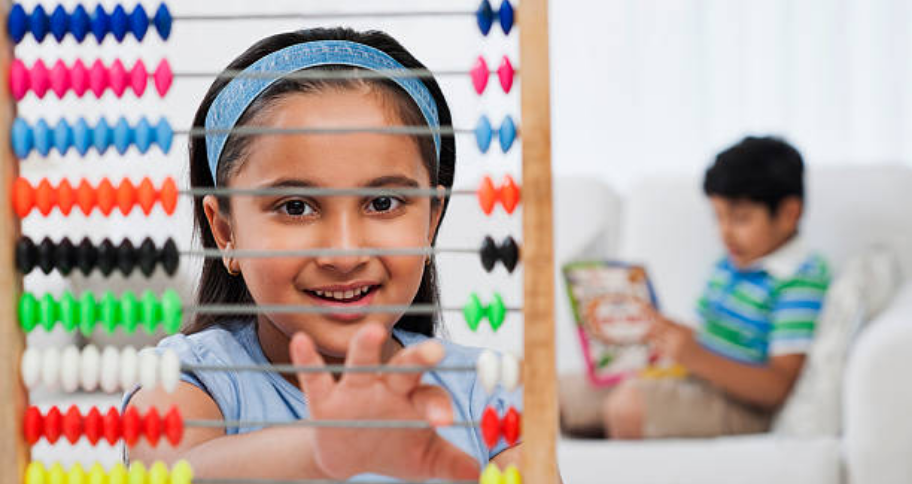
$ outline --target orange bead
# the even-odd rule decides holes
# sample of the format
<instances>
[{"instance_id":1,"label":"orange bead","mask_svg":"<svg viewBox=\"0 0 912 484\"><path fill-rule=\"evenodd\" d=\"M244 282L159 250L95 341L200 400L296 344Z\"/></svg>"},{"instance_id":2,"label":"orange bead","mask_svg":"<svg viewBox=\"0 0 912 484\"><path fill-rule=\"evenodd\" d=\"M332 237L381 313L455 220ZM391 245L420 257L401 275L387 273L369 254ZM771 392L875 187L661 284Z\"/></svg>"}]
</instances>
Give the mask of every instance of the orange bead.
<instances>
[{"instance_id":1,"label":"orange bead","mask_svg":"<svg viewBox=\"0 0 912 484\"><path fill-rule=\"evenodd\" d=\"M129 214L136 202L136 190L132 182L128 179L123 179L117 189L117 205L120 211L124 215Z\"/></svg>"},{"instance_id":2,"label":"orange bead","mask_svg":"<svg viewBox=\"0 0 912 484\"><path fill-rule=\"evenodd\" d=\"M57 205L63 215L68 216L70 213L76 201L76 195L72 186L68 180L62 180L57 189Z\"/></svg>"},{"instance_id":3,"label":"orange bead","mask_svg":"<svg viewBox=\"0 0 912 484\"><path fill-rule=\"evenodd\" d=\"M34 206L35 200L34 189L27 179L19 177L15 182L13 188L13 203L16 214L21 218L25 218L31 211Z\"/></svg>"},{"instance_id":4,"label":"orange bead","mask_svg":"<svg viewBox=\"0 0 912 484\"><path fill-rule=\"evenodd\" d=\"M512 214L514 210L519 203L520 197L520 190L513 179L510 175L506 175L500 190L500 197L502 205L508 214Z\"/></svg>"},{"instance_id":5,"label":"orange bead","mask_svg":"<svg viewBox=\"0 0 912 484\"><path fill-rule=\"evenodd\" d=\"M43 179L38 186L35 193L35 203L40 213L44 216L49 215L56 203L56 191L47 179Z\"/></svg>"},{"instance_id":6,"label":"orange bead","mask_svg":"<svg viewBox=\"0 0 912 484\"><path fill-rule=\"evenodd\" d=\"M97 205L101 211L105 216L109 216L113 209L116 203L116 190L108 178L104 178L96 189L96 197Z\"/></svg>"},{"instance_id":7,"label":"orange bead","mask_svg":"<svg viewBox=\"0 0 912 484\"><path fill-rule=\"evenodd\" d=\"M76 192L76 196L77 204L84 215L89 215L95 206L96 200L96 193L93 187L84 178L78 186Z\"/></svg>"},{"instance_id":8,"label":"orange bead","mask_svg":"<svg viewBox=\"0 0 912 484\"><path fill-rule=\"evenodd\" d=\"M137 198L139 205L145 215L149 215L156 201L157 196L156 191L152 183L148 178L144 178L137 190Z\"/></svg>"},{"instance_id":9,"label":"orange bead","mask_svg":"<svg viewBox=\"0 0 912 484\"><path fill-rule=\"evenodd\" d=\"M485 176L482 181L478 189L477 195L481 208L486 215L490 215L493 210L497 196L497 192L489 176Z\"/></svg>"},{"instance_id":10,"label":"orange bead","mask_svg":"<svg viewBox=\"0 0 912 484\"><path fill-rule=\"evenodd\" d=\"M159 195L161 205L165 212L169 215L173 214L177 205L178 191L175 181L171 177L167 177L163 183Z\"/></svg>"}]
</instances>

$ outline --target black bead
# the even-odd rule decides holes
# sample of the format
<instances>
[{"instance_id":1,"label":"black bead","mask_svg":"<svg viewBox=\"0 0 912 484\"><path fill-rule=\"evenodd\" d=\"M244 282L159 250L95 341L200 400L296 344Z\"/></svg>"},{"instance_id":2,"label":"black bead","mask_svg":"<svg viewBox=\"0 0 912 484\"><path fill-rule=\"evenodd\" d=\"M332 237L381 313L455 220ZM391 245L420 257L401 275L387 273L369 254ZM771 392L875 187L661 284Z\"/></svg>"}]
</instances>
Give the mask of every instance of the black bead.
<instances>
[{"instance_id":1,"label":"black bead","mask_svg":"<svg viewBox=\"0 0 912 484\"><path fill-rule=\"evenodd\" d=\"M519 247L511 236L507 236L502 243L500 247L500 259L507 271L512 273L518 263L519 257Z\"/></svg>"},{"instance_id":2,"label":"black bead","mask_svg":"<svg viewBox=\"0 0 912 484\"><path fill-rule=\"evenodd\" d=\"M39 245L37 253L38 257L37 264L45 274L49 274L54 269L55 263L55 253L56 246L51 239L45 237Z\"/></svg>"},{"instance_id":3,"label":"black bead","mask_svg":"<svg viewBox=\"0 0 912 484\"><path fill-rule=\"evenodd\" d=\"M490 236L486 236L483 241L480 251L481 262L486 272L491 272L493 269L499 257L498 249L494 240Z\"/></svg>"},{"instance_id":4,"label":"black bead","mask_svg":"<svg viewBox=\"0 0 912 484\"><path fill-rule=\"evenodd\" d=\"M87 276L94 270L98 259L98 251L89 238L84 238L76 248L76 265L83 274Z\"/></svg>"},{"instance_id":5,"label":"black bead","mask_svg":"<svg viewBox=\"0 0 912 484\"><path fill-rule=\"evenodd\" d=\"M98 268L103 275L107 277L112 273L117 262L117 250L111 241L105 238L98 248L98 255L97 264Z\"/></svg>"},{"instance_id":6,"label":"black bead","mask_svg":"<svg viewBox=\"0 0 912 484\"><path fill-rule=\"evenodd\" d=\"M169 238L165 243L159 254L159 260L166 273L170 276L173 276L177 271L179 264L179 255L177 247L173 239Z\"/></svg>"},{"instance_id":7,"label":"black bead","mask_svg":"<svg viewBox=\"0 0 912 484\"><path fill-rule=\"evenodd\" d=\"M126 276L129 276L132 272L137 262L136 251L133 245L129 239L124 239L117 248L117 266L121 272Z\"/></svg>"},{"instance_id":8,"label":"black bead","mask_svg":"<svg viewBox=\"0 0 912 484\"><path fill-rule=\"evenodd\" d=\"M57 244L55 254L56 266L58 271L65 276L69 275L72 271L76 264L76 251L75 247L69 239L65 237Z\"/></svg>"},{"instance_id":9,"label":"black bead","mask_svg":"<svg viewBox=\"0 0 912 484\"><path fill-rule=\"evenodd\" d=\"M37 256L37 249L33 241L28 237L22 237L17 242L15 252L15 258L17 269L23 274L29 274L35 267Z\"/></svg>"},{"instance_id":10,"label":"black bead","mask_svg":"<svg viewBox=\"0 0 912 484\"><path fill-rule=\"evenodd\" d=\"M143 240L138 251L138 259L140 270L146 277L150 277L154 271L157 264L158 255L158 251L153 241L148 237Z\"/></svg>"}]
</instances>

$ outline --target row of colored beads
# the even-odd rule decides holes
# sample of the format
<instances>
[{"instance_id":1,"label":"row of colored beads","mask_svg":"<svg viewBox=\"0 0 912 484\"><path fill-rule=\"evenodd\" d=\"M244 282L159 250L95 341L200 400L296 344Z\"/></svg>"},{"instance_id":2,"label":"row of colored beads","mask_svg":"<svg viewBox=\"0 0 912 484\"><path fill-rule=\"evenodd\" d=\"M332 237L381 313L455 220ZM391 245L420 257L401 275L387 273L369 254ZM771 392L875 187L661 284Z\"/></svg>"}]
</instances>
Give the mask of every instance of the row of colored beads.
<instances>
[{"instance_id":1,"label":"row of colored beads","mask_svg":"<svg viewBox=\"0 0 912 484\"><path fill-rule=\"evenodd\" d=\"M99 244L94 244L86 237L76 246L66 236L57 243L46 237L37 245L28 237L22 237L16 242L15 257L17 269L24 274L30 274L37 266L43 273L48 274L55 269L65 276L77 269L87 276L97 268L104 276L109 276L115 269L128 277L137 266L142 274L149 278L153 274L156 266L160 265L168 275L174 275L178 269L180 257L175 241L169 237L161 247L157 247L151 238L145 238L137 248L129 239L124 239L116 247L109 239L105 239Z\"/></svg>"},{"instance_id":2,"label":"row of colored beads","mask_svg":"<svg viewBox=\"0 0 912 484\"><path fill-rule=\"evenodd\" d=\"M100 154L104 154L112 145L121 156L126 153L130 146L135 145L141 154L145 154L153 144L158 145L164 154L170 151L174 134L169 122L162 117L154 126L144 116L133 126L122 116L112 127L104 118L100 119L93 127L82 117L73 124L64 119L59 120L53 128L42 118L33 126L20 117L15 120L12 127L12 142L14 153L21 159L25 159L35 150L42 156L46 156L54 149L63 156L71 148L75 148L78 153L84 157L92 147Z\"/></svg>"},{"instance_id":3,"label":"row of colored beads","mask_svg":"<svg viewBox=\"0 0 912 484\"><path fill-rule=\"evenodd\" d=\"M501 436L507 444L512 446L518 441L520 433L520 414L515 408L510 407L504 415L503 418L499 418L496 410L492 407L487 407L483 413L480 425L482 436L486 444L489 448L493 448L497 443Z\"/></svg>"},{"instance_id":4,"label":"row of colored beads","mask_svg":"<svg viewBox=\"0 0 912 484\"><path fill-rule=\"evenodd\" d=\"M476 370L477 376L482 386L488 393L492 393L499 383L501 384L504 390L510 392L516 389L519 385L521 378L521 366L520 362L516 357L509 353L504 353L500 355L491 350L485 349L479 356L476 362Z\"/></svg>"},{"instance_id":5,"label":"row of colored beads","mask_svg":"<svg viewBox=\"0 0 912 484\"><path fill-rule=\"evenodd\" d=\"M67 180L62 181L55 187L45 178L35 188L26 178L18 178L13 184L13 203L15 211L20 218L26 218L35 206L43 216L49 215L53 208L57 206L64 215L68 215L74 206L79 207L83 214L88 215L97 207L103 215L108 216L116 206L123 215L127 215L136 207L142 208L143 213L149 215L155 203L160 203L166 214L172 215L176 207L178 194L177 184L168 176L157 191L147 177L139 185L135 185L128 179L124 179L116 187L105 177L95 188L83 179L75 190Z\"/></svg>"},{"instance_id":6,"label":"row of colored beads","mask_svg":"<svg viewBox=\"0 0 912 484\"><path fill-rule=\"evenodd\" d=\"M30 406L25 413L24 422L24 432L26 441L32 446L43 437L51 444L55 444L62 435L73 445L84 435L93 447L103 438L112 446L121 439L132 448L143 436L152 447L156 446L163 434L173 447L180 443L184 429L183 419L177 407L172 407L162 418L155 407L150 408L143 417L135 407L129 405L122 417L114 406L103 416L97 407L93 407L84 417L76 405L72 405L63 415L57 406L52 406L44 415L36 406Z\"/></svg>"},{"instance_id":7,"label":"row of colored beads","mask_svg":"<svg viewBox=\"0 0 912 484\"><path fill-rule=\"evenodd\" d=\"M136 62L132 68L127 69L120 60L116 60L108 67L100 60L96 60L89 69L81 60L76 60L70 67L59 59L50 70L39 58L30 69L19 59L12 62L10 70L10 91L17 101L22 100L29 91L34 92L39 99L43 99L48 91L53 91L61 100L70 90L79 98L90 92L100 99L109 88L119 98L129 89L138 97L145 94L150 74L141 60ZM164 97L170 89L173 82L173 74L168 60L161 60L152 75L158 96Z\"/></svg>"},{"instance_id":8,"label":"row of colored beads","mask_svg":"<svg viewBox=\"0 0 912 484\"><path fill-rule=\"evenodd\" d=\"M43 350L32 347L27 348L23 354L21 362L21 374L23 381L28 388L36 388L40 385L50 388L59 387L70 393L81 389L87 392L92 392L99 388L106 393L131 390L138 384L150 389L160 386L168 392L173 392L180 380L180 360L172 350L165 350L160 354L150 348L139 352L131 347L120 349L108 346L101 352L93 345L86 345L81 351L73 345L64 348L48 347Z\"/></svg>"},{"instance_id":9,"label":"row of colored beads","mask_svg":"<svg viewBox=\"0 0 912 484\"><path fill-rule=\"evenodd\" d=\"M492 302L486 306L482 304L476 293L472 292L467 303L463 308L463 315L466 322L472 331L476 331L482 319L487 318L490 323L492 330L496 332L501 326L504 320L506 313L506 308L500 294L494 293Z\"/></svg>"},{"instance_id":10,"label":"row of colored beads","mask_svg":"<svg viewBox=\"0 0 912 484\"><path fill-rule=\"evenodd\" d=\"M45 294L39 299L29 292L22 293L18 307L18 315L20 324L25 332L30 332L40 324L46 331L51 331L58 321L67 331L74 331L77 327L86 335L92 334L98 321L108 333L112 333L119 325L128 334L133 334L138 326L142 325L150 335L154 333L160 325L168 335L179 331L182 318L181 302L177 293L170 289L164 292L159 300L152 291L145 291L140 299L131 291L124 292L119 299L110 291L106 291L97 303L91 292L84 292L78 300L70 291L65 291L57 301L49 294Z\"/></svg>"},{"instance_id":11,"label":"row of colored beads","mask_svg":"<svg viewBox=\"0 0 912 484\"><path fill-rule=\"evenodd\" d=\"M128 33L132 33L137 40L143 41L151 21L161 38L165 40L170 36L172 25L172 17L168 8L164 3L160 4L154 16L150 18L143 6L138 3L129 15L125 8L118 4L109 14L102 5L98 4L90 15L84 6L78 4L70 14L63 5L58 4L49 16L42 5L37 5L31 13L27 13L23 6L17 3L13 5L8 17L8 29L11 39L16 43L21 42L27 33L31 33L37 42L43 42L49 32L57 42L62 42L68 32L80 44L91 32L99 44L111 33L118 42L122 42Z\"/></svg>"},{"instance_id":12,"label":"row of colored beads","mask_svg":"<svg viewBox=\"0 0 912 484\"><path fill-rule=\"evenodd\" d=\"M84 484L88 483L121 484L192 484L193 474L191 467L186 461L182 460L175 463L170 470L163 462L157 461L147 469L140 461L133 461L128 468L119 462L114 464L108 472L98 463L94 464L87 473L78 462L66 471L58 462L47 468L41 462L33 461L27 466L25 475L24 484Z\"/></svg>"}]
</instances>

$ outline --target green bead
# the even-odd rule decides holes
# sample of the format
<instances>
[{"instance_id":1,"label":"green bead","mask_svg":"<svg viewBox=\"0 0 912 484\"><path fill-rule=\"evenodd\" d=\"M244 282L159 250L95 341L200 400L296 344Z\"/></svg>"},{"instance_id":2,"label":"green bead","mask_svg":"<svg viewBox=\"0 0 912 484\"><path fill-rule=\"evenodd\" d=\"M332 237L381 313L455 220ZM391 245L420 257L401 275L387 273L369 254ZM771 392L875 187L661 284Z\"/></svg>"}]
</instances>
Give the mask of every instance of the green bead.
<instances>
[{"instance_id":1,"label":"green bead","mask_svg":"<svg viewBox=\"0 0 912 484\"><path fill-rule=\"evenodd\" d=\"M506 309L502 299L499 293L494 293L492 303L487 308L487 316L492 328L495 332L500 328L504 320L506 312Z\"/></svg>"},{"instance_id":2,"label":"green bead","mask_svg":"<svg viewBox=\"0 0 912 484\"><path fill-rule=\"evenodd\" d=\"M100 305L100 319L104 328L109 334L113 333L119 321L119 306L118 301L114 294L110 291L106 291L101 300Z\"/></svg>"},{"instance_id":3,"label":"green bead","mask_svg":"<svg viewBox=\"0 0 912 484\"><path fill-rule=\"evenodd\" d=\"M149 290L143 292L140 303L141 305L141 320L144 326L150 333L154 331L156 325L161 319L161 306L153 292Z\"/></svg>"},{"instance_id":4,"label":"green bead","mask_svg":"<svg viewBox=\"0 0 912 484\"><path fill-rule=\"evenodd\" d=\"M57 303L50 294L46 294L39 300L39 321L46 331L51 332L57 320L58 308Z\"/></svg>"},{"instance_id":5,"label":"green bead","mask_svg":"<svg viewBox=\"0 0 912 484\"><path fill-rule=\"evenodd\" d=\"M80 330L84 336L90 336L93 332L98 319L98 307L95 299L92 293L86 292L80 297L79 306L79 318Z\"/></svg>"},{"instance_id":6,"label":"green bead","mask_svg":"<svg viewBox=\"0 0 912 484\"><path fill-rule=\"evenodd\" d=\"M67 332L71 332L79 325L79 305L73 294L69 291L65 291L61 297L59 303L59 315L63 326Z\"/></svg>"},{"instance_id":7,"label":"green bead","mask_svg":"<svg viewBox=\"0 0 912 484\"><path fill-rule=\"evenodd\" d=\"M178 332L180 328L182 320L182 305L179 296L176 291L169 289L162 294L162 299L161 303L163 327L167 334L173 334Z\"/></svg>"},{"instance_id":8,"label":"green bead","mask_svg":"<svg viewBox=\"0 0 912 484\"><path fill-rule=\"evenodd\" d=\"M126 291L121 295L120 302L120 311L121 321L123 325L123 330L128 334L133 334L139 323L140 317L140 305L138 300L132 291ZM154 331L153 327L150 333Z\"/></svg>"},{"instance_id":9,"label":"green bead","mask_svg":"<svg viewBox=\"0 0 912 484\"><path fill-rule=\"evenodd\" d=\"M466 322L472 331L476 331L481 320L484 316L484 309L477 295L473 291L470 295L468 303L463 307L463 314Z\"/></svg>"},{"instance_id":10,"label":"green bead","mask_svg":"<svg viewBox=\"0 0 912 484\"><path fill-rule=\"evenodd\" d=\"M24 331L27 333L31 332L36 326L38 322L38 302L32 293L25 292L20 298L18 309L18 315L20 324Z\"/></svg>"}]
</instances>

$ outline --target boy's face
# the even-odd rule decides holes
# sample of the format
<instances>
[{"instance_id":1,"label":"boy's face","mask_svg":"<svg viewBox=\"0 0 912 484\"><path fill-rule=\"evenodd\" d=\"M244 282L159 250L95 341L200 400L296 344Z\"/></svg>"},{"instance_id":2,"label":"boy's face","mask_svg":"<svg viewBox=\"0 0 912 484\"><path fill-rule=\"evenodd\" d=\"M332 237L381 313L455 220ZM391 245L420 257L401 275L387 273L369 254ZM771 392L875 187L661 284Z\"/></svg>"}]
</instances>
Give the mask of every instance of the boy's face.
<instances>
[{"instance_id":1,"label":"boy's face","mask_svg":"<svg viewBox=\"0 0 912 484\"><path fill-rule=\"evenodd\" d=\"M782 201L776 213L772 214L766 205L745 199L732 199L713 195L710 199L716 217L721 238L733 263L740 268L748 267L758 259L776 250L796 232L802 209L802 201L796 197L791 197Z\"/></svg>"}]
</instances>

